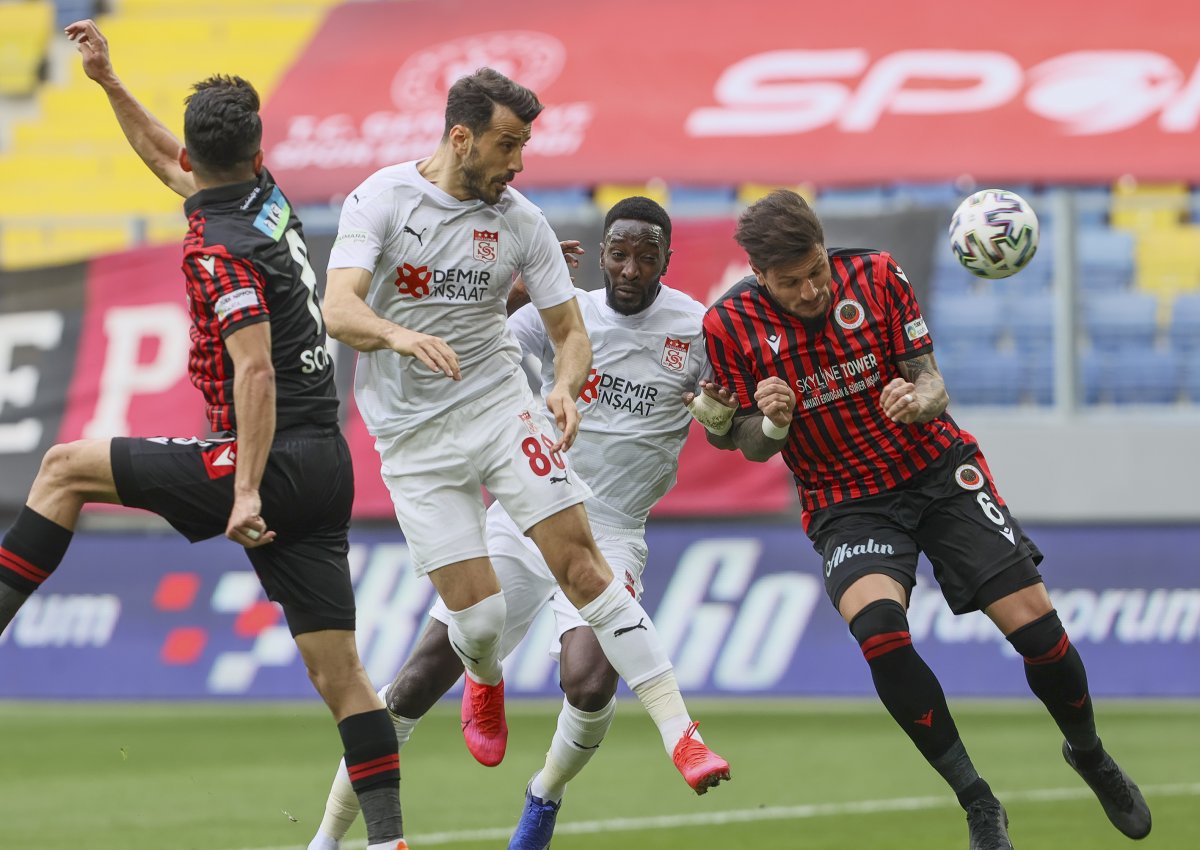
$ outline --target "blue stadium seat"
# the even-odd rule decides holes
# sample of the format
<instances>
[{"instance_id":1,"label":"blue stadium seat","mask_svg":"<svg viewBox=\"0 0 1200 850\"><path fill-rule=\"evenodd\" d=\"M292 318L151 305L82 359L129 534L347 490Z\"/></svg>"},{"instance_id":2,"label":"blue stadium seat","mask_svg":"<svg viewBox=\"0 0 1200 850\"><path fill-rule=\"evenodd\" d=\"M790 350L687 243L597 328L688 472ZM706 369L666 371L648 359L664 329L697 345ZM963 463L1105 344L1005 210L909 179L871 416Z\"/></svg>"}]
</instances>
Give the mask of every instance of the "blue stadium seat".
<instances>
[{"instance_id":1,"label":"blue stadium seat","mask_svg":"<svg viewBox=\"0 0 1200 850\"><path fill-rule=\"evenodd\" d=\"M994 351L1003 330L1001 299L992 292L972 295L950 295L934 298L931 322L934 343L943 350L959 350Z\"/></svg>"},{"instance_id":2,"label":"blue stadium seat","mask_svg":"<svg viewBox=\"0 0 1200 850\"><path fill-rule=\"evenodd\" d=\"M1168 334L1171 347L1179 352L1190 352L1200 350L1200 294L1177 295L1171 307L1171 320Z\"/></svg>"},{"instance_id":3,"label":"blue stadium seat","mask_svg":"<svg viewBox=\"0 0 1200 850\"><path fill-rule=\"evenodd\" d=\"M969 192L965 193L952 182L896 182L893 186L894 195L897 201L903 204L924 207L943 207L949 209L955 208Z\"/></svg>"},{"instance_id":4,"label":"blue stadium seat","mask_svg":"<svg viewBox=\"0 0 1200 850\"><path fill-rule=\"evenodd\" d=\"M1006 323L1013 340L1015 348L1020 352L1052 350L1054 341L1055 300L1051 292L1031 292L1013 291L1006 294Z\"/></svg>"},{"instance_id":5,"label":"blue stadium seat","mask_svg":"<svg viewBox=\"0 0 1200 850\"><path fill-rule=\"evenodd\" d=\"M1134 275L1134 237L1131 232L1104 227L1081 227L1078 233L1076 250L1077 276L1081 288L1090 291L1110 291L1127 289Z\"/></svg>"},{"instance_id":6,"label":"blue stadium seat","mask_svg":"<svg viewBox=\"0 0 1200 850\"><path fill-rule=\"evenodd\" d=\"M1094 349L1090 349L1083 352L1078 360L1079 378L1081 385L1081 397L1084 404L1092 405L1111 400L1110 363L1111 353Z\"/></svg>"},{"instance_id":7,"label":"blue stadium seat","mask_svg":"<svg viewBox=\"0 0 1200 850\"><path fill-rule=\"evenodd\" d=\"M734 210L736 202L736 188L732 185L717 187L705 187L668 184L669 213L683 217L706 217L731 215Z\"/></svg>"},{"instance_id":8,"label":"blue stadium seat","mask_svg":"<svg viewBox=\"0 0 1200 850\"><path fill-rule=\"evenodd\" d=\"M815 207L819 215L864 214L879 213L886 209L891 201L889 191L883 186L874 185L863 187L833 187L821 190L816 199Z\"/></svg>"},{"instance_id":9,"label":"blue stadium seat","mask_svg":"<svg viewBox=\"0 0 1200 850\"><path fill-rule=\"evenodd\" d=\"M1121 351L1110 373L1109 379L1114 402L1118 404L1167 404L1176 402L1181 391L1182 364L1178 354L1172 350L1136 349Z\"/></svg>"},{"instance_id":10,"label":"blue stadium seat","mask_svg":"<svg viewBox=\"0 0 1200 850\"><path fill-rule=\"evenodd\" d=\"M1094 347L1107 350L1138 347L1152 348L1157 331L1157 299L1151 295L1133 292L1087 295L1083 305L1084 327Z\"/></svg>"},{"instance_id":11,"label":"blue stadium seat","mask_svg":"<svg viewBox=\"0 0 1200 850\"><path fill-rule=\"evenodd\" d=\"M1029 401L1038 406L1048 406L1054 404L1054 385L1055 375L1054 352L1052 347L1044 346L1021 347L1018 343L1016 350L1020 363L1020 382Z\"/></svg>"},{"instance_id":12,"label":"blue stadium seat","mask_svg":"<svg viewBox=\"0 0 1200 850\"><path fill-rule=\"evenodd\" d=\"M1194 350L1183 356L1183 362L1181 382L1184 393L1193 404L1200 404L1200 350Z\"/></svg>"},{"instance_id":13,"label":"blue stadium seat","mask_svg":"<svg viewBox=\"0 0 1200 850\"><path fill-rule=\"evenodd\" d=\"M1107 226L1112 201L1110 188L1106 185L1075 186L1071 190L1074 196L1076 217L1079 225Z\"/></svg>"},{"instance_id":14,"label":"blue stadium seat","mask_svg":"<svg viewBox=\"0 0 1200 850\"><path fill-rule=\"evenodd\" d=\"M968 295L975 291L981 285L978 278L955 261L954 266L934 266L930 280L931 291L938 297L947 296L959 296Z\"/></svg>"},{"instance_id":15,"label":"blue stadium seat","mask_svg":"<svg viewBox=\"0 0 1200 850\"><path fill-rule=\"evenodd\" d=\"M1020 403L1023 390L1020 365L1017 355L1013 352L1003 352L972 349L965 349L948 356L946 362L939 361L947 385L947 389L953 403L967 405L997 405L1012 406ZM949 362L949 373L945 368Z\"/></svg>"},{"instance_id":16,"label":"blue stadium seat","mask_svg":"<svg viewBox=\"0 0 1200 850\"><path fill-rule=\"evenodd\" d=\"M519 189L529 200L549 215L567 215L590 214L592 210L591 190L583 186L569 186L571 187L553 188L535 187Z\"/></svg>"}]
</instances>

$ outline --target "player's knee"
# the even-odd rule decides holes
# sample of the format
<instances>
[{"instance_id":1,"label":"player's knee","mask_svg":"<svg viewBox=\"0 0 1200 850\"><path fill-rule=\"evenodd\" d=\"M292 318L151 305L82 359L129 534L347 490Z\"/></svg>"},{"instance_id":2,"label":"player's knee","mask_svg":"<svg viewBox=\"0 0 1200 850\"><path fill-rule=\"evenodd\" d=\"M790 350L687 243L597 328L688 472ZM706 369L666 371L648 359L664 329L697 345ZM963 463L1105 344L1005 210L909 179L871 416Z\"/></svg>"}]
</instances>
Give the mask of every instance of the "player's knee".
<instances>
[{"instance_id":1,"label":"player's knee","mask_svg":"<svg viewBox=\"0 0 1200 850\"><path fill-rule=\"evenodd\" d=\"M868 660L872 658L873 654L885 649L888 639L908 645L912 642L909 636L909 626L903 606L891 599L883 599L868 604L850 621L849 628L852 634L859 644Z\"/></svg>"},{"instance_id":2,"label":"player's knee","mask_svg":"<svg viewBox=\"0 0 1200 850\"><path fill-rule=\"evenodd\" d=\"M1067 653L1070 644L1063 626L1055 609L1015 630L1007 636L1007 640L1020 655L1031 663L1049 663L1057 660Z\"/></svg>"},{"instance_id":3,"label":"player's knee","mask_svg":"<svg viewBox=\"0 0 1200 850\"><path fill-rule=\"evenodd\" d=\"M616 671L601 656L600 663L567 664L560 666L560 685L569 704L577 709L587 712L597 712L606 707L616 694L618 679Z\"/></svg>"},{"instance_id":4,"label":"player's knee","mask_svg":"<svg viewBox=\"0 0 1200 850\"><path fill-rule=\"evenodd\" d=\"M504 629L506 618L506 605L503 593L496 593L465 609L449 612L453 625L450 631L452 636L456 633L476 646L492 646L499 643Z\"/></svg>"},{"instance_id":5,"label":"player's knee","mask_svg":"<svg viewBox=\"0 0 1200 850\"><path fill-rule=\"evenodd\" d=\"M77 463L81 446L79 442L53 445L43 456L37 477L38 483L58 491L72 491L78 489L80 482Z\"/></svg>"},{"instance_id":6,"label":"player's knee","mask_svg":"<svg viewBox=\"0 0 1200 850\"><path fill-rule=\"evenodd\" d=\"M559 559L559 583L566 594L573 602L580 599L591 600L599 596L612 581L612 570L607 569L602 556L595 547L580 544L567 549Z\"/></svg>"}]
</instances>

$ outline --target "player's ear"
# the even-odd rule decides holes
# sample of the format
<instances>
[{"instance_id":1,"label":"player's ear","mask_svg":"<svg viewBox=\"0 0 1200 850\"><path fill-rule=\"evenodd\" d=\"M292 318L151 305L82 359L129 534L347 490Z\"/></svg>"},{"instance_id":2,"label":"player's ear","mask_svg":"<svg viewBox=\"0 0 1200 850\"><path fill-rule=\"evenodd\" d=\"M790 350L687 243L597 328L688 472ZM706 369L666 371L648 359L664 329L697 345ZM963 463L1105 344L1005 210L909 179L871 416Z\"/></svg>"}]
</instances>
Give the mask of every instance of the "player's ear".
<instances>
[{"instance_id":1,"label":"player's ear","mask_svg":"<svg viewBox=\"0 0 1200 850\"><path fill-rule=\"evenodd\" d=\"M471 130L465 126L460 124L455 124L450 130L448 136L450 142L456 154L463 156L470 151L473 141L473 134Z\"/></svg>"},{"instance_id":2,"label":"player's ear","mask_svg":"<svg viewBox=\"0 0 1200 850\"><path fill-rule=\"evenodd\" d=\"M764 272L751 262L750 265L752 271L760 285L766 286L766 281Z\"/></svg>"},{"instance_id":3,"label":"player's ear","mask_svg":"<svg viewBox=\"0 0 1200 850\"><path fill-rule=\"evenodd\" d=\"M260 148L253 157L253 170L256 175L260 174L262 169L264 157L264 151Z\"/></svg>"},{"instance_id":4,"label":"player's ear","mask_svg":"<svg viewBox=\"0 0 1200 850\"><path fill-rule=\"evenodd\" d=\"M667 272L669 265L671 257L673 254L673 249L667 248L663 266L662 270L660 273L660 277L665 276Z\"/></svg>"},{"instance_id":5,"label":"player's ear","mask_svg":"<svg viewBox=\"0 0 1200 850\"><path fill-rule=\"evenodd\" d=\"M192 166L186 147L181 147L178 156L178 162L182 170L189 173L193 171Z\"/></svg>"}]
</instances>

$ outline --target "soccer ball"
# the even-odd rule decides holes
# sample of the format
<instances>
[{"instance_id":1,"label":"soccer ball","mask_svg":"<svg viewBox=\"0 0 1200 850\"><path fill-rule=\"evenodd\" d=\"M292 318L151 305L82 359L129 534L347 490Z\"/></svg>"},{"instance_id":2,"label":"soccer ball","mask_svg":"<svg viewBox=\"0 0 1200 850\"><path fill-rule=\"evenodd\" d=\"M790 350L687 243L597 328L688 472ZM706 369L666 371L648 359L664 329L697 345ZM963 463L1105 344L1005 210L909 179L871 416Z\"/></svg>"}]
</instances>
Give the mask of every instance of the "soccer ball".
<instances>
[{"instance_id":1,"label":"soccer ball","mask_svg":"<svg viewBox=\"0 0 1200 850\"><path fill-rule=\"evenodd\" d=\"M951 220L949 231L951 249L962 265L978 277L990 279L1001 279L1011 276L1026 266L1036 253L1039 239L1039 225L1036 215L1027 202L1014 192L1001 189L983 189L969 196L958 207Z\"/></svg>"}]
</instances>

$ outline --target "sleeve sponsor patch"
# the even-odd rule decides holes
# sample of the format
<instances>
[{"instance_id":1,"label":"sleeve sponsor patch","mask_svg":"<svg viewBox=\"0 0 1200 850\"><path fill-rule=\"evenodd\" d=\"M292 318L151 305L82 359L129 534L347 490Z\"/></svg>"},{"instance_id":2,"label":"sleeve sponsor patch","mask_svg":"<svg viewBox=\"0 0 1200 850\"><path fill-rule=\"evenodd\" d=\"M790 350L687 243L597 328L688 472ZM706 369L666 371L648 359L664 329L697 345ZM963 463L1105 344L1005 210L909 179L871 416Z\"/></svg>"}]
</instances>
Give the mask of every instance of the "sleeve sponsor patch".
<instances>
[{"instance_id":1,"label":"sleeve sponsor patch","mask_svg":"<svg viewBox=\"0 0 1200 850\"><path fill-rule=\"evenodd\" d=\"M219 298L214 307L219 320L223 321L230 315L238 310L261 305L255 288L245 287L228 293Z\"/></svg>"},{"instance_id":2,"label":"sleeve sponsor patch","mask_svg":"<svg viewBox=\"0 0 1200 850\"><path fill-rule=\"evenodd\" d=\"M916 340L928 334L926 324L923 318L917 318L904 326L907 337L910 341Z\"/></svg>"},{"instance_id":3,"label":"sleeve sponsor patch","mask_svg":"<svg viewBox=\"0 0 1200 850\"><path fill-rule=\"evenodd\" d=\"M369 238L368 233L364 230L348 230L350 231L339 232L335 239L335 245L344 244L366 244Z\"/></svg>"}]
</instances>

